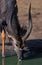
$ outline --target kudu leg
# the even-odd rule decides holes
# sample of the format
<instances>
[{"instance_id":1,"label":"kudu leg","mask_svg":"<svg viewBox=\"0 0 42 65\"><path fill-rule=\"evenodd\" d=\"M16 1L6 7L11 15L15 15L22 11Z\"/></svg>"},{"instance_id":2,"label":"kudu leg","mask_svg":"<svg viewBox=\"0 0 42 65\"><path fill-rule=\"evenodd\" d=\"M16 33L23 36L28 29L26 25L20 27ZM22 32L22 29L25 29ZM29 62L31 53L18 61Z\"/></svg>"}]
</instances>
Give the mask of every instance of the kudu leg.
<instances>
[{"instance_id":1,"label":"kudu leg","mask_svg":"<svg viewBox=\"0 0 42 65\"><path fill-rule=\"evenodd\" d=\"M3 29L1 34L2 46L2 57L5 57L4 52L5 54L5 44L4 46L5 40L5 33Z\"/></svg>"}]
</instances>

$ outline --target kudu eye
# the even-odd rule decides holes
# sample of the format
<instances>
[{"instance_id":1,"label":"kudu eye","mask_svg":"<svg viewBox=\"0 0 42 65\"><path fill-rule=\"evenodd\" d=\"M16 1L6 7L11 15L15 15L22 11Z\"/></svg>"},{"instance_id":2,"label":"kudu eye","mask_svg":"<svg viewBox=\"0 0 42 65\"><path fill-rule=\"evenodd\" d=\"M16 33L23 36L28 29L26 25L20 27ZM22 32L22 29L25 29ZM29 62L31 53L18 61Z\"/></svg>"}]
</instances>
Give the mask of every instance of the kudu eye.
<instances>
[{"instance_id":1,"label":"kudu eye","mask_svg":"<svg viewBox=\"0 0 42 65\"><path fill-rule=\"evenodd\" d=\"M2 26L7 26L7 24L5 20L2 21Z\"/></svg>"}]
</instances>

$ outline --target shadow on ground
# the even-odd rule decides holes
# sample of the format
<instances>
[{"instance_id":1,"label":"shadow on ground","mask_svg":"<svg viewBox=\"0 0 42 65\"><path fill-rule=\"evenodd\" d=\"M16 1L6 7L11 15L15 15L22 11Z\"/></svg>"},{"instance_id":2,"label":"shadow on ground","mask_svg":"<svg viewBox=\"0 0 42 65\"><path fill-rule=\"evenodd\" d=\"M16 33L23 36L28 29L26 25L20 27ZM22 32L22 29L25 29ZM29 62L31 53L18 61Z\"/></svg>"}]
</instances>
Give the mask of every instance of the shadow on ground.
<instances>
[{"instance_id":1,"label":"shadow on ground","mask_svg":"<svg viewBox=\"0 0 42 65\"><path fill-rule=\"evenodd\" d=\"M25 60L38 58L42 58L42 39L36 39L32 40L27 40L26 42L26 46L31 50L26 53L25 53L24 57L25 55Z\"/></svg>"}]
</instances>

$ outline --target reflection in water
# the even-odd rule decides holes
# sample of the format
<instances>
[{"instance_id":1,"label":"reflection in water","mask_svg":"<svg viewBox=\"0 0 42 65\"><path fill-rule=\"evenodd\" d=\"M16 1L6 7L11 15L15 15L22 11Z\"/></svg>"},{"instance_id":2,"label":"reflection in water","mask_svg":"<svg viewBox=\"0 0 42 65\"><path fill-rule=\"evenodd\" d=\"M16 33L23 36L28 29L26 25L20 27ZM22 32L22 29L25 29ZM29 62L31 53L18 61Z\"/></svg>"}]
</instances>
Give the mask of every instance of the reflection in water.
<instances>
[{"instance_id":1,"label":"reflection in water","mask_svg":"<svg viewBox=\"0 0 42 65\"><path fill-rule=\"evenodd\" d=\"M2 58L2 65L5 65L5 58Z\"/></svg>"},{"instance_id":2,"label":"reflection in water","mask_svg":"<svg viewBox=\"0 0 42 65\"><path fill-rule=\"evenodd\" d=\"M23 61L18 61L17 65L23 65Z\"/></svg>"},{"instance_id":3,"label":"reflection in water","mask_svg":"<svg viewBox=\"0 0 42 65\"><path fill-rule=\"evenodd\" d=\"M16 65L23 65L23 61L18 61ZM5 65L5 58L2 58L2 65Z\"/></svg>"}]
</instances>

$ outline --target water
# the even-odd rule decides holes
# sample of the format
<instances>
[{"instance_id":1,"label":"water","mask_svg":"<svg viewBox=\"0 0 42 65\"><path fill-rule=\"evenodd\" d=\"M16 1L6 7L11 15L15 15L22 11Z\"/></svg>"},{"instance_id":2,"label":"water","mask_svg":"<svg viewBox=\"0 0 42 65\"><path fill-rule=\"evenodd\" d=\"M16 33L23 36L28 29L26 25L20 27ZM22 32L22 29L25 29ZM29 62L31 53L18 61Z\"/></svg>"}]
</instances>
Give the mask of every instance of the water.
<instances>
[{"instance_id":1,"label":"water","mask_svg":"<svg viewBox=\"0 0 42 65\"><path fill-rule=\"evenodd\" d=\"M0 65L22 65L22 61L18 61L17 57L16 56L12 56L12 57L0 58Z\"/></svg>"},{"instance_id":2,"label":"water","mask_svg":"<svg viewBox=\"0 0 42 65\"><path fill-rule=\"evenodd\" d=\"M0 65L42 65L42 56L41 53L39 57L39 55L32 57L25 58L24 60L19 62L17 58L17 56L14 56L3 58L0 57Z\"/></svg>"}]
</instances>

